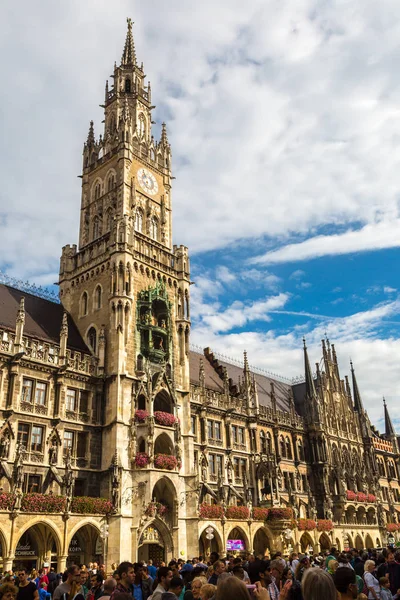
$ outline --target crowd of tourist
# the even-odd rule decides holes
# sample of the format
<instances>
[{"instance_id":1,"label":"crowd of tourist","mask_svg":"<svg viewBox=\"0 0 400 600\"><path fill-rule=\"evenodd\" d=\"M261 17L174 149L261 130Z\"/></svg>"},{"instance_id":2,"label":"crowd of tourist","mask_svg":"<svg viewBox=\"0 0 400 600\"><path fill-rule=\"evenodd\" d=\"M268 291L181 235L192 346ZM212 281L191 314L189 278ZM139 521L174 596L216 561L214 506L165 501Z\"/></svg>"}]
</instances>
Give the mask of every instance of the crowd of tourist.
<instances>
[{"instance_id":1,"label":"crowd of tourist","mask_svg":"<svg viewBox=\"0 0 400 600\"><path fill-rule=\"evenodd\" d=\"M57 574L54 569L29 572L24 568L4 573L1 578L0 600L394 600L400 597L400 552L389 548L381 551L371 550L362 553L354 549L343 554L333 548L328 552L313 555L292 553L287 559L278 552L269 558L251 554L246 557L221 557L214 551L207 562L200 557L185 561L180 559L154 565L151 560L146 564L125 561L118 565L112 565L112 572L106 573L105 566L92 563L88 565L72 565L62 574Z\"/></svg>"}]
</instances>

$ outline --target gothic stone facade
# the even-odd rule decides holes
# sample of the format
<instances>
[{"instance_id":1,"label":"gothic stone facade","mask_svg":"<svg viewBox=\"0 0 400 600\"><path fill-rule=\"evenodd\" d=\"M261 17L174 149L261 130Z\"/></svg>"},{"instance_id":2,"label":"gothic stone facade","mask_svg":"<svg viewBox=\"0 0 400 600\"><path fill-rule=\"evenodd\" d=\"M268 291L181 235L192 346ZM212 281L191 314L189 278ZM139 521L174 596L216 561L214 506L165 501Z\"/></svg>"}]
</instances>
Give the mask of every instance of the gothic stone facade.
<instances>
[{"instance_id":1,"label":"gothic stone facade","mask_svg":"<svg viewBox=\"0 0 400 600\"><path fill-rule=\"evenodd\" d=\"M105 516L93 514L82 519L70 509L49 515L1 505L0 539L4 566L24 557L22 535L34 530L37 547L31 551L38 563L57 559L59 569L73 559L101 558L110 563L126 559L193 556L213 548L224 551L228 540L237 540L237 547L263 552L276 548L374 546L386 543L387 523L397 524L400 505L397 439L385 405L386 435L380 435L371 425L363 406L352 366L353 393L347 380L341 380L334 347L324 340L322 365L313 376L304 346L305 378L298 384L252 372L245 357L243 367L218 360L208 348L203 355L190 350L190 267L187 247L172 245L171 213L171 150L164 124L159 143L151 136L152 112L151 85L145 86L143 66L138 67L130 20L120 66L115 66L111 88L106 84L104 104L104 133L96 140L92 122L83 152L81 213L78 246L64 246L61 255L58 304L8 285L0 285L0 336L1 481L4 492L62 494L67 498L86 496L109 498L114 509ZM273 509L265 522L260 516L264 507L293 509L293 518L273 518ZM303 531L305 517L311 521Z\"/></svg>"}]
</instances>

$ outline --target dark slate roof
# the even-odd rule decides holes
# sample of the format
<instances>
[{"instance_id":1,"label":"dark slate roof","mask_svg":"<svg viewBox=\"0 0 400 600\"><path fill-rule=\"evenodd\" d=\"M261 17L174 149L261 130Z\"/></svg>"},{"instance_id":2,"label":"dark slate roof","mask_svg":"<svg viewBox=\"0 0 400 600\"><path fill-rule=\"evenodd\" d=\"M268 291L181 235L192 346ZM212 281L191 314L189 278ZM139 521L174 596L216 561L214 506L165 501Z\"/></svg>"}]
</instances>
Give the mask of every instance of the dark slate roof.
<instances>
[{"instance_id":1,"label":"dark slate roof","mask_svg":"<svg viewBox=\"0 0 400 600\"><path fill-rule=\"evenodd\" d=\"M24 335L30 336L43 341L47 341L56 344L60 344L60 332L64 310L62 305L11 287L0 283L0 325L15 332L17 315L21 298L25 299L25 316ZM90 351L86 345L70 315L68 315L68 348L91 354Z\"/></svg>"},{"instance_id":2,"label":"dark slate roof","mask_svg":"<svg viewBox=\"0 0 400 600\"><path fill-rule=\"evenodd\" d=\"M292 386L288 383L284 383L271 377L254 372L260 405L264 406L271 407L271 398L270 394L272 381L274 383L277 409L283 411L289 411L289 390ZM222 392L223 390L223 382L216 371L206 357L196 352L190 351L190 378L192 383L199 384L199 372L200 358L203 357L203 362L205 374L205 384L206 388ZM233 384L238 384L239 378L243 380L243 367L226 362L222 360L218 359L218 364L227 369L228 376L232 381Z\"/></svg>"}]
</instances>

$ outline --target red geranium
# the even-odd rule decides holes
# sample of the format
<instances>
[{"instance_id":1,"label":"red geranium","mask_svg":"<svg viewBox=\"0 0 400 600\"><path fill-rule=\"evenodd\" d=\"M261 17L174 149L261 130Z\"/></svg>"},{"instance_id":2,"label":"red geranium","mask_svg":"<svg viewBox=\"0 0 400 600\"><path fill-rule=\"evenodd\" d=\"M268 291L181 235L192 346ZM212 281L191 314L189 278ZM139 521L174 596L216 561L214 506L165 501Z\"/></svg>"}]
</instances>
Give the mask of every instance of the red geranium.
<instances>
[{"instance_id":1,"label":"red geranium","mask_svg":"<svg viewBox=\"0 0 400 600\"><path fill-rule=\"evenodd\" d=\"M283 520L289 520L293 519L293 512L291 508L270 508L269 511L267 518L268 521Z\"/></svg>"},{"instance_id":2,"label":"red geranium","mask_svg":"<svg viewBox=\"0 0 400 600\"><path fill-rule=\"evenodd\" d=\"M311 531L315 530L316 526L316 522L314 520L310 519L300 518L297 523L298 529L301 531Z\"/></svg>"},{"instance_id":3,"label":"red geranium","mask_svg":"<svg viewBox=\"0 0 400 600\"><path fill-rule=\"evenodd\" d=\"M214 505L202 504L199 509L199 517L202 519L222 519L224 515L224 511L222 506L218 505Z\"/></svg>"},{"instance_id":4,"label":"red geranium","mask_svg":"<svg viewBox=\"0 0 400 600\"><path fill-rule=\"evenodd\" d=\"M255 507L254 509L253 507L253 519L256 520L265 521L267 518L269 510L268 508Z\"/></svg>"},{"instance_id":5,"label":"red geranium","mask_svg":"<svg viewBox=\"0 0 400 600\"><path fill-rule=\"evenodd\" d=\"M328 532L332 530L334 526L332 521L330 520L326 520L322 519L317 521L317 529L319 532L323 532L324 531Z\"/></svg>"},{"instance_id":6,"label":"red geranium","mask_svg":"<svg viewBox=\"0 0 400 600\"><path fill-rule=\"evenodd\" d=\"M135 455L135 465L139 468L143 468L148 465L150 460L148 454L145 452L140 452Z\"/></svg>"},{"instance_id":7,"label":"red geranium","mask_svg":"<svg viewBox=\"0 0 400 600\"><path fill-rule=\"evenodd\" d=\"M172 414L165 412L160 411L156 411L154 414L154 418L156 423L163 426L169 426L169 427L173 426L176 422L177 421L176 417Z\"/></svg>"},{"instance_id":8,"label":"red geranium","mask_svg":"<svg viewBox=\"0 0 400 600\"><path fill-rule=\"evenodd\" d=\"M354 491L350 490L347 490L346 493L347 500L354 501L352 500L356 500L357 496L357 495Z\"/></svg>"},{"instance_id":9,"label":"red geranium","mask_svg":"<svg viewBox=\"0 0 400 600\"><path fill-rule=\"evenodd\" d=\"M139 423L144 423L148 417L149 415L148 411L140 409L139 409L135 411L135 420Z\"/></svg>"},{"instance_id":10,"label":"red geranium","mask_svg":"<svg viewBox=\"0 0 400 600\"><path fill-rule=\"evenodd\" d=\"M229 519L245 520L249 519L250 513L248 507L242 506L228 506L226 510L226 518Z\"/></svg>"},{"instance_id":11,"label":"red geranium","mask_svg":"<svg viewBox=\"0 0 400 600\"><path fill-rule=\"evenodd\" d=\"M160 469L173 470L177 468L177 460L175 456L164 454L158 454L155 456L154 465L155 467Z\"/></svg>"}]
</instances>

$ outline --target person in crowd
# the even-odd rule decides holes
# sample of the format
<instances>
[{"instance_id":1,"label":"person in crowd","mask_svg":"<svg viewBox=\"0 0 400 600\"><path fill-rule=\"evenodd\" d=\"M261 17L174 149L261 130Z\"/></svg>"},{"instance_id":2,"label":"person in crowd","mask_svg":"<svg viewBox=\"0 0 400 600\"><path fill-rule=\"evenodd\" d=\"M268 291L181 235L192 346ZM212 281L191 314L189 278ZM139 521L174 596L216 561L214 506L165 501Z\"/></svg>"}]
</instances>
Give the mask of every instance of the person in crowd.
<instances>
[{"instance_id":1,"label":"person in crowd","mask_svg":"<svg viewBox=\"0 0 400 600\"><path fill-rule=\"evenodd\" d=\"M98 600L103 594L103 576L99 573L98 573L96 568L96 574L92 573L90 580L91 584L91 588L87 596L87 600Z\"/></svg>"},{"instance_id":2,"label":"person in crowd","mask_svg":"<svg viewBox=\"0 0 400 600\"><path fill-rule=\"evenodd\" d=\"M397 591L395 595L393 595L390 589L390 582L389 577L383 577L379 578L380 590L380 596L381 600L397 600L397 597L398 599L400 593L400 589L398 590Z\"/></svg>"},{"instance_id":3,"label":"person in crowd","mask_svg":"<svg viewBox=\"0 0 400 600\"><path fill-rule=\"evenodd\" d=\"M109 578L104 581L103 590L103 595L98 599L101 600L109 600L110 597L114 591L117 585L117 581L113 578Z\"/></svg>"},{"instance_id":4,"label":"person in crowd","mask_svg":"<svg viewBox=\"0 0 400 600\"><path fill-rule=\"evenodd\" d=\"M34 584L35 582L36 587L39 588L39 577L38 573L36 569L32 569L29 575L28 580L33 582Z\"/></svg>"},{"instance_id":5,"label":"person in crowd","mask_svg":"<svg viewBox=\"0 0 400 600\"><path fill-rule=\"evenodd\" d=\"M149 559L147 566L149 574L152 578L154 582L155 579L157 574L157 568L154 566L153 561L152 559Z\"/></svg>"},{"instance_id":6,"label":"person in crowd","mask_svg":"<svg viewBox=\"0 0 400 600\"><path fill-rule=\"evenodd\" d=\"M63 583L57 586L54 592L53 596L53 600L61 600L62 596L65 594L69 595L71 592L72 584L74 583L80 582L80 571L77 565L72 565L64 572L63 579Z\"/></svg>"},{"instance_id":7,"label":"person in crowd","mask_svg":"<svg viewBox=\"0 0 400 600\"><path fill-rule=\"evenodd\" d=\"M259 579L259 574L264 561L259 557L255 557L254 555L250 555L247 570L250 580L251 584L255 584Z\"/></svg>"},{"instance_id":8,"label":"person in crowd","mask_svg":"<svg viewBox=\"0 0 400 600\"><path fill-rule=\"evenodd\" d=\"M148 570L148 566L144 565L142 565L142 578L147 581L148 580L150 587L151 591L153 588L154 580L150 575Z\"/></svg>"},{"instance_id":9,"label":"person in crowd","mask_svg":"<svg viewBox=\"0 0 400 600\"><path fill-rule=\"evenodd\" d=\"M17 600L39 600L39 594L36 586L34 582L28 580L28 574L25 568L18 569L18 577L19 583L18 587Z\"/></svg>"},{"instance_id":10,"label":"person in crowd","mask_svg":"<svg viewBox=\"0 0 400 600\"><path fill-rule=\"evenodd\" d=\"M380 587L379 582L373 574L375 567L375 562L372 560L366 560L364 567L364 581L366 586L368 590L368 600L380 600Z\"/></svg>"},{"instance_id":11,"label":"person in crowd","mask_svg":"<svg viewBox=\"0 0 400 600\"><path fill-rule=\"evenodd\" d=\"M194 577L191 583L191 588L186 591L184 596L184 600L199 600L200 598L200 591L203 585L207 584L207 579L203 576L196 576L198 577Z\"/></svg>"},{"instance_id":12,"label":"person in crowd","mask_svg":"<svg viewBox=\"0 0 400 600\"><path fill-rule=\"evenodd\" d=\"M292 552L289 557L289 565L291 569L292 574L294 575L298 564L299 564L299 560L298 553L294 552Z\"/></svg>"},{"instance_id":13,"label":"person in crowd","mask_svg":"<svg viewBox=\"0 0 400 600\"><path fill-rule=\"evenodd\" d=\"M161 600L178 600L182 592L184 585L182 578L178 575L174 575L169 582L169 586L168 590L163 592L161 596Z\"/></svg>"},{"instance_id":14,"label":"person in crowd","mask_svg":"<svg viewBox=\"0 0 400 600\"><path fill-rule=\"evenodd\" d=\"M272 581L270 566L270 562L269 560L267 561L262 561L259 568L259 572L258 583L259 581L261 587L268 589L269 585L273 582Z\"/></svg>"},{"instance_id":15,"label":"person in crowd","mask_svg":"<svg viewBox=\"0 0 400 600\"><path fill-rule=\"evenodd\" d=\"M82 569L80 571L80 576L81 592L84 596L85 600L87 596L89 591L89 575L87 571Z\"/></svg>"},{"instance_id":16,"label":"person in crowd","mask_svg":"<svg viewBox=\"0 0 400 600\"><path fill-rule=\"evenodd\" d=\"M171 579L172 579L172 570L168 567L164 566L159 568L157 573L157 577L154 583L155 588L152 596L152 600L161 600L162 594L167 591L168 591Z\"/></svg>"},{"instance_id":17,"label":"person in crowd","mask_svg":"<svg viewBox=\"0 0 400 600\"><path fill-rule=\"evenodd\" d=\"M49 583L49 579L48 576L47 576L44 568L40 568L38 574L39 579L39 583L37 585L38 588L42 586L40 585L44 582L46 585L46 589Z\"/></svg>"},{"instance_id":18,"label":"person in crowd","mask_svg":"<svg viewBox=\"0 0 400 600\"><path fill-rule=\"evenodd\" d=\"M147 571L144 577L143 566L141 563L136 563L133 565L135 577L133 583L133 595L135 600L146 600L152 593L152 588L153 582L151 577L147 576Z\"/></svg>"},{"instance_id":19,"label":"person in crowd","mask_svg":"<svg viewBox=\"0 0 400 600\"><path fill-rule=\"evenodd\" d=\"M302 595L305 600L338 600L338 595L332 576L325 571L320 569L309 568L304 573L301 584Z\"/></svg>"},{"instance_id":20,"label":"person in crowd","mask_svg":"<svg viewBox=\"0 0 400 600\"><path fill-rule=\"evenodd\" d=\"M204 561L204 557L201 555L200 555L198 560L197 567L201 567L204 570L208 569L207 568L207 566L205 562Z\"/></svg>"},{"instance_id":21,"label":"person in crowd","mask_svg":"<svg viewBox=\"0 0 400 600\"><path fill-rule=\"evenodd\" d=\"M388 571L387 568L388 567L387 558L382 552L377 558L376 563L377 567L376 572L376 576L378 580L379 581L381 577L385 577Z\"/></svg>"},{"instance_id":22,"label":"person in crowd","mask_svg":"<svg viewBox=\"0 0 400 600\"><path fill-rule=\"evenodd\" d=\"M212 565L221 558L218 552L214 551L210 553L210 561L211 565Z\"/></svg>"},{"instance_id":23,"label":"person in crowd","mask_svg":"<svg viewBox=\"0 0 400 600\"><path fill-rule=\"evenodd\" d=\"M116 587L113 592L111 596L111 600L116 600L115 598L116 594L121 593L121 594L126 593L130 594L132 599L132 587L135 576L133 565L130 561L123 561L118 567L116 573L118 574L119 580Z\"/></svg>"},{"instance_id":24,"label":"person in crowd","mask_svg":"<svg viewBox=\"0 0 400 600\"><path fill-rule=\"evenodd\" d=\"M213 572L211 576L208 581L208 583L215 585L217 585L218 579L219 577L226 569L225 563L221 560L217 560L213 565Z\"/></svg>"},{"instance_id":25,"label":"person in crowd","mask_svg":"<svg viewBox=\"0 0 400 600\"><path fill-rule=\"evenodd\" d=\"M50 600L51 598L51 594L47 591L47 587L45 582L44 581L39 585L41 586L39 590L38 589L39 596L39 600Z\"/></svg>"},{"instance_id":26,"label":"person in crowd","mask_svg":"<svg viewBox=\"0 0 400 600\"><path fill-rule=\"evenodd\" d=\"M302 578L304 574L311 566L310 560L307 556L303 556L305 557L302 557L297 566L295 574L295 579L300 582L302 581Z\"/></svg>"},{"instance_id":27,"label":"person in crowd","mask_svg":"<svg viewBox=\"0 0 400 600\"><path fill-rule=\"evenodd\" d=\"M3 583L0 587L0 599L3 600L16 600L16 599L18 592L18 588L14 585L12 583L6 582L8 583Z\"/></svg>"},{"instance_id":28,"label":"person in crowd","mask_svg":"<svg viewBox=\"0 0 400 600\"><path fill-rule=\"evenodd\" d=\"M334 584L337 590L340 594L341 600L355 600L358 595L357 577L355 571L346 567L338 567L333 577Z\"/></svg>"},{"instance_id":29,"label":"person in crowd","mask_svg":"<svg viewBox=\"0 0 400 600\"><path fill-rule=\"evenodd\" d=\"M397 553L389 552L387 556L387 572L384 574L389 576L390 584L390 588L393 595L395 594L400 587L400 563L396 559Z\"/></svg>"},{"instance_id":30,"label":"person in crowd","mask_svg":"<svg viewBox=\"0 0 400 600\"><path fill-rule=\"evenodd\" d=\"M335 547L331 547L331 548L328 555L325 560L325 566L327 569L330 560L336 560L337 558L338 553L336 548Z\"/></svg>"},{"instance_id":31,"label":"person in crowd","mask_svg":"<svg viewBox=\"0 0 400 600\"><path fill-rule=\"evenodd\" d=\"M364 568L366 560L368 560L368 555L366 552L362 552L359 556L355 558L354 570L358 576L363 577L364 572Z\"/></svg>"},{"instance_id":32,"label":"person in crowd","mask_svg":"<svg viewBox=\"0 0 400 600\"><path fill-rule=\"evenodd\" d=\"M236 577L229 576L218 583L215 595L215 600L249 600L249 593L243 581L241 581Z\"/></svg>"},{"instance_id":33,"label":"person in crowd","mask_svg":"<svg viewBox=\"0 0 400 600\"><path fill-rule=\"evenodd\" d=\"M336 560L330 560L326 569L329 574L333 576L339 565L338 561Z\"/></svg>"},{"instance_id":34,"label":"person in crowd","mask_svg":"<svg viewBox=\"0 0 400 600\"><path fill-rule=\"evenodd\" d=\"M212 585L213 584L206 583L201 587L200 592L200 600L210 600L215 594L216 590L216 586Z\"/></svg>"}]
</instances>

